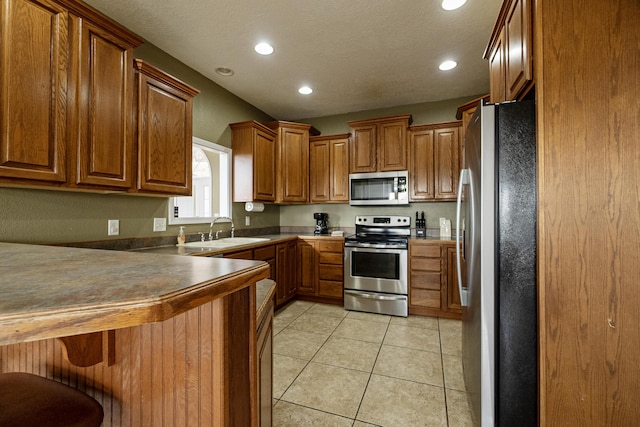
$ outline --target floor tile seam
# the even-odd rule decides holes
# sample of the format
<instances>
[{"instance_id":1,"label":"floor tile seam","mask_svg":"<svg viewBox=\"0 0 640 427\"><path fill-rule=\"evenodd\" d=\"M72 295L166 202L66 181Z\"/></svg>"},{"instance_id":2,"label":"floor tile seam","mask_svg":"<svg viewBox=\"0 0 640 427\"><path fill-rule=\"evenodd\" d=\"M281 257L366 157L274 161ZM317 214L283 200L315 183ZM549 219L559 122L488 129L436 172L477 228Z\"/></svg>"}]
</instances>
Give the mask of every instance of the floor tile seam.
<instances>
[{"instance_id":1,"label":"floor tile seam","mask_svg":"<svg viewBox=\"0 0 640 427\"><path fill-rule=\"evenodd\" d=\"M326 333L321 333L309 331L304 329L299 329L294 326L291 326L291 325L287 327L289 328L296 331L305 332L311 333L317 335L323 335ZM325 332L328 333L330 336L335 330L334 328L334 330L330 332Z\"/></svg>"},{"instance_id":2,"label":"floor tile seam","mask_svg":"<svg viewBox=\"0 0 640 427\"><path fill-rule=\"evenodd\" d=\"M445 416L447 426L449 426L449 410L446 389L447 384L446 380L444 364L444 356L442 352L443 348L442 341L442 334L439 328L438 333L440 352L440 356L442 371L442 379L444 396Z\"/></svg>"},{"instance_id":3,"label":"floor tile seam","mask_svg":"<svg viewBox=\"0 0 640 427\"><path fill-rule=\"evenodd\" d=\"M358 420L358 415L360 412L364 398L366 394L373 374L373 370L375 367L379 357L381 348L389 328L389 324L388 323L383 335L382 340L374 361L373 364L372 372L369 373L366 385L365 384L364 390L360 399L354 418L354 425L356 420Z\"/></svg>"},{"instance_id":4,"label":"floor tile seam","mask_svg":"<svg viewBox=\"0 0 640 427\"><path fill-rule=\"evenodd\" d=\"M323 336L326 334L324 333L319 333L302 330L290 327L291 325L286 326L288 327L282 328L284 329L279 332L281 332L288 329L291 330L298 332L303 332L319 336ZM332 333L328 335L331 336L332 334Z\"/></svg>"},{"instance_id":5,"label":"floor tile seam","mask_svg":"<svg viewBox=\"0 0 640 427\"><path fill-rule=\"evenodd\" d=\"M390 347L406 349L419 351L422 352L428 353L441 355L443 353L422 349L421 349L394 344L386 343L383 342L381 346L386 346Z\"/></svg>"},{"instance_id":6,"label":"floor tile seam","mask_svg":"<svg viewBox=\"0 0 640 427\"><path fill-rule=\"evenodd\" d=\"M279 399L280 400L285 400L283 399L285 395L289 389L307 367L311 361L312 360L308 360L302 368L292 380L282 393ZM286 400L284 401L286 401L290 403L294 403ZM305 359L300 359L298 358L297 359L305 361L303 360Z\"/></svg>"},{"instance_id":7,"label":"floor tile seam","mask_svg":"<svg viewBox=\"0 0 640 427\"><path fill-rule=\"evenodd\" d=\"M392 376L387 374L383 374L375 372L373 372L370 374L397 380L406 381L414 384L425 385L442 389L443 393L447 390L444 384L442 385L433 384L405 378L401 378ZM451 389L454 390L456 389Z\"/></svg>"},{"instance_id":8,"label":"floor tile seam","mask_svg":"<svg viewBox=\"0 0 640 427\"><path fill-rule=\"evenodd\" d=\"M320 365L333 367L338 368L345 369L356 372L363 373L372 373L373 367L369 370L364 370L348 367L341 365L336 365L329 363L317 361L313 359L308 362L310 363L314 363Z\"/></svg>"},{"instance_id":9,"label":"floor tile seam","mask_svg":"<svg viewBox=\"0 0 640 427\"><path fill-rule=\"evenodd\" d=\"M393 326L400 327L407 327L407 328L423 330L438 331L439 333L439 329L435 328L427 328L409 325L405 325L393 324Z\"/></svg>"},{"instance_id":10,"label":"floor tile seam","mask_svg":"<svg viewBox=\"0 0 640 427\"><path fill-rule=\"evenodd\" d=\"M351 417L339 414L338 414L321 409L291 401L281 398L280 401L284 401L290 404L320 412L331 415L340 417L355 422L355 417Z\"/></svg>"}]
</instances>

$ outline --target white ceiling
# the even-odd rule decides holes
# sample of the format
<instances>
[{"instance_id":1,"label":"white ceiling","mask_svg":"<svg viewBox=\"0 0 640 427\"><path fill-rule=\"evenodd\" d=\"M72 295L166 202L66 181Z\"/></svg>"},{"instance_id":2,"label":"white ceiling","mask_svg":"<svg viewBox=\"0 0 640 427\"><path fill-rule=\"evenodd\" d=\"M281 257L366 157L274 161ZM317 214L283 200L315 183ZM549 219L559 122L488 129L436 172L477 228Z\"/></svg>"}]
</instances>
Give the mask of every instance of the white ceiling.
<instances>
[{"instance_id":1,"label":"white ceiling","mask_svg":"<svg viewBox=\"0 0 640 427\"><path fill-rule=\"evenodd\" d=\"M433 101L487 93L489 89L488 65L482 56L503 0L470 0L457 11L445 11L440 6L441 0L120 0L85 0L86 2L239 97L277 119L292 120ZM269 41L275 48L274 54L267 56L256 55L252 46L261 41ZM448 72L438 71L438 64L447 58L458 62L458 67ZM215 73L216 67L226 67L235 70L233 77L222 77ZM311 86L315 92L308 96L298 95L297 88L304 84Z\"/></svg>"}]
</instances>

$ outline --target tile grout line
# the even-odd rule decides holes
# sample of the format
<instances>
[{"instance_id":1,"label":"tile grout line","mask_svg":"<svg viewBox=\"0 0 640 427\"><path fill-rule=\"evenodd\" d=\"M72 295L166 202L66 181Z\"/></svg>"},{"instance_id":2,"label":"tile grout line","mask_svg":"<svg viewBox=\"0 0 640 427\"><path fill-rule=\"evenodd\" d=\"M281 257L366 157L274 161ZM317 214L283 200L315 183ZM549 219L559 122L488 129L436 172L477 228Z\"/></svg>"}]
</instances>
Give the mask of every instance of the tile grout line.
<instances>
[{"instance_id":1,"label":"tile grout line","mask_svg":"<svg viewBox=\"0 0 640 427\"><path fill-rule=\"evenodd\" d=\"M445 408L446 424L449 427L449 412L447 394L446 389L447 391L447 386L445 377L444 358L441 332L440 325L440 318L438 318L438 332L440 351L440 358L442 373L443 388Z\"/></svg>"}]
</instances>

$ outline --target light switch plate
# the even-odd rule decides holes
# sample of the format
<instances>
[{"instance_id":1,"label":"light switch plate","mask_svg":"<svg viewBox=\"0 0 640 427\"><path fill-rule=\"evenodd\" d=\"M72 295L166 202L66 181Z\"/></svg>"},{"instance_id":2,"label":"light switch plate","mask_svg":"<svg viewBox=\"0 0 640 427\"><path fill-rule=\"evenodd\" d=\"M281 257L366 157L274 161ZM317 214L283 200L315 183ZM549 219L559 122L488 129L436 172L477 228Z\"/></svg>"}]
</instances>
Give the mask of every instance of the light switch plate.
<instances>
[{"instance_id":1,"label":"light switch plate","mask_svg":"<svg viewBox=\"0 0 640 427\"><path fill-rule=\"evenodd\" d=\"M245 216L245 226L250 226L250 216L246 215L248 216Z\"/></svg>"},{"instance_id":2,"label":"light switch plate","mask_svg":"<svg viewBox=\"0 0 640 427\"><path fill-rule=\"evenodd\" d=\"M116 220L108 220L108 236L118 236L119 234L119 220L115 219Z\"/></svg>"},{"instance_id":3,"label":"light switch plate","mask_svg":"<svg viewBox=\"0 0 640 427\"><path fill-rule=\"evenodd\" d=\"M154 218L153 227L153 232L161 232L166 231L166 218Z\"/></svg>"}]
</instances>

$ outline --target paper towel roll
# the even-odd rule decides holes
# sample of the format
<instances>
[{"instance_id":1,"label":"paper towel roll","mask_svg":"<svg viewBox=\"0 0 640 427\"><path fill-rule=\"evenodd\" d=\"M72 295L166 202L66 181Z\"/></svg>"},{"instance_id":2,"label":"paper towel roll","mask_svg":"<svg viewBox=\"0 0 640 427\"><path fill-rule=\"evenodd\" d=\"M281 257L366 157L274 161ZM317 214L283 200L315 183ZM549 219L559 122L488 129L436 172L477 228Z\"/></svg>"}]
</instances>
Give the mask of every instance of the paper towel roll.
<instances>
[{"instance_id":1,"label":"paper towel roll","mask_svg":"<svg viewBox=\"0 0 640 427\"><path fill-rule=\"evenodd\" d=\"M262 203L246 202L245 205L245 210L248 212L263 212L264 210L264 204Z\"/></svg>"}]
</instances>

